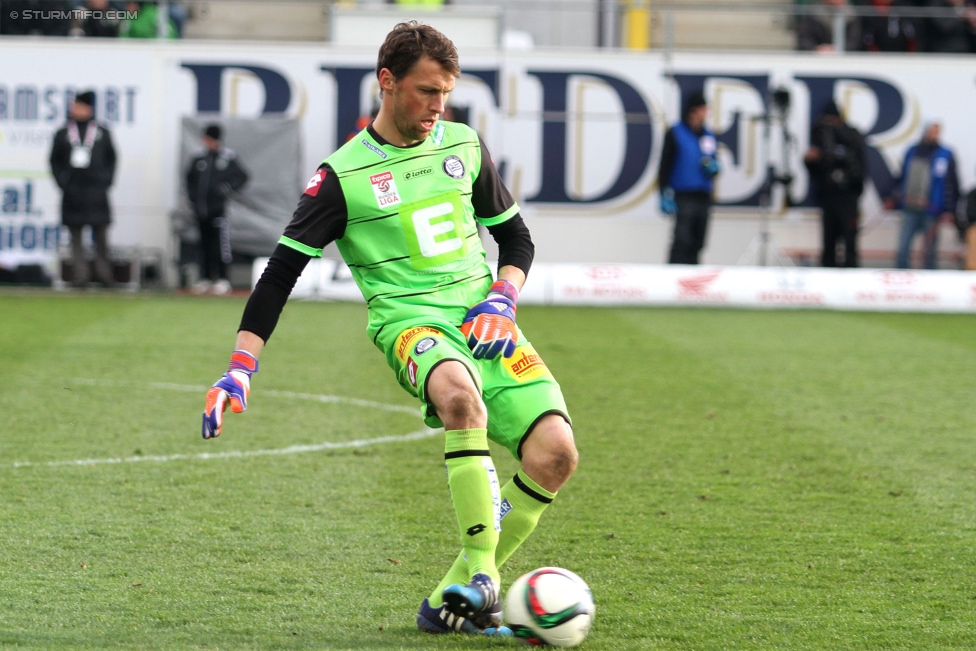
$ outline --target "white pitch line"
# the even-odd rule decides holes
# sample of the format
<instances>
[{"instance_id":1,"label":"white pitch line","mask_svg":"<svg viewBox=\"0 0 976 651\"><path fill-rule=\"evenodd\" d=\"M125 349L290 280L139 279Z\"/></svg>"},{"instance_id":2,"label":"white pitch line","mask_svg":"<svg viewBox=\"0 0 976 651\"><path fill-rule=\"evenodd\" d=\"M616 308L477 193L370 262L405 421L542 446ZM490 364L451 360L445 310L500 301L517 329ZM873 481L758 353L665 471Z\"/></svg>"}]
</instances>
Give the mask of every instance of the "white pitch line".
<instances>
[{"instance_id":1,"label":"white pitch line","mask_svg":"<svg viewBox=\"0 0 976 651\"><path fill-rule=\"evenodd\" d=\"M112 458L99 458L38 462L16 462L7 467L18 468L35 467L83 466L143 462L155 462L160 463L182 460L205 460L298 454L334 449L359 448L377 444L401 442L424 439L440 434L444 430L426 428L402 435L391 435L369 439L362 439L343 442L325 442L307 445L294 445L283 448L189 454L155 455L146 455ZM262 395L337 404L346 404L361 407L408 413L419 416L419 408L388 404L353 398L320 394L313 394L271 390L265 390ZM210 387L157 382L148 384L152 388L203 393ZM120 381L78 378L72 381L80 384L95 385L118 385L126 383Z\"/></svg>"},{"instance_id":2,"label":"white pitch line","mask_svg":"<svg viewBox=\"0 0 976 651\"><path fill-rule=\"evenodd\" d=\"M259 395L266 396L315 401L324 403L343 404L389 411L408 413L412 415L420 415L420 406L414 407L383 403L361 399L323 394L314 394L273 390L261 390ZM203 396L210 387L160 382L148 384L150 388L174 390L188 392L199 392ZM79 384L94 385L124 385L129 383L113 380L106 380L78 378L71 381Z\"/></svg>"},{"instance_id":3,"label":"white pitch line","mask_svg":"<svg viewBox=\"0 0 976 651\"><path fill-rule=\"evenodd\" d=\"M424 428L424 429L402 435L392 435L370 439L363 439L337 443L329 442L307 445L295 445L284 448L241 451L231 451L211 453L135 456L116 458L101 458L40 462L15 462L10 466L14 468L33 467L84 466L91 465L117 464L139 462L166 462L182 460L205 460L298 454L333 449L358 448L378 444L400 442L424 439L440 434L442 430L438 429Z\"/></svg>"}]
</instances>

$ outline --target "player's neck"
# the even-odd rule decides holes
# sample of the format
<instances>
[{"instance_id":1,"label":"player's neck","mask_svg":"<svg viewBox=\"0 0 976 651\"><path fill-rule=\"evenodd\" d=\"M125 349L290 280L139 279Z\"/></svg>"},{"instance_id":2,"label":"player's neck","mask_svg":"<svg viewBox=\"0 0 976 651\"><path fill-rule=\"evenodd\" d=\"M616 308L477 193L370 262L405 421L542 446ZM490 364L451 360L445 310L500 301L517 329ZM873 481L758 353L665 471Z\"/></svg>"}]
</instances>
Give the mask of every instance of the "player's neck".
<instances>
[{"instance_id":1,"label":"player's neck","mask_svg":"<svg viewBox=\"0 0 976 651\"><path fill-rule=\"evenodd\" d=\"M385 115L385 113L381 110L372 123L372 127L375 132L388 143L396 147L403 148L411 147L422 141L416 140L410 140L405 137L395 125L395 123Z\"/></svg>"}]
</instances>

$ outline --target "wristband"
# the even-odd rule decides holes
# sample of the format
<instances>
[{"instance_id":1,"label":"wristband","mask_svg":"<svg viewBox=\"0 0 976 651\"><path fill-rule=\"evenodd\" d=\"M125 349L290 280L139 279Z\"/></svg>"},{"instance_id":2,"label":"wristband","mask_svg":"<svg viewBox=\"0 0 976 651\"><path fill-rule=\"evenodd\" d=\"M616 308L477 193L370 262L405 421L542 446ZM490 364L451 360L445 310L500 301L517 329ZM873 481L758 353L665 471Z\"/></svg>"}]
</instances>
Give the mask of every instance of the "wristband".
<instances>
[{"instance_id":1,"label":"wristband","mask_svg":"<svg viewBox=\"0 0 976 651\"><path fill-rule=\"evenodd\" d=\"M243 350L235 350L231 356L228 371L244 371L249 375L258 372L259 364L257 358L248 352Z\"/></svg>"},{"instance_id":2,"label":"wristband","mask_svg":"<svg viewBox=\"0 0 976 651\"><path fill-rule=\"evenodd\" d=\"M514 284L506 280L497 280L492 284L487 296L490 298L494 295L501 296L511 301L513 305L517 303L519 296L519 290Z\"/></svg>"}]
</instances>

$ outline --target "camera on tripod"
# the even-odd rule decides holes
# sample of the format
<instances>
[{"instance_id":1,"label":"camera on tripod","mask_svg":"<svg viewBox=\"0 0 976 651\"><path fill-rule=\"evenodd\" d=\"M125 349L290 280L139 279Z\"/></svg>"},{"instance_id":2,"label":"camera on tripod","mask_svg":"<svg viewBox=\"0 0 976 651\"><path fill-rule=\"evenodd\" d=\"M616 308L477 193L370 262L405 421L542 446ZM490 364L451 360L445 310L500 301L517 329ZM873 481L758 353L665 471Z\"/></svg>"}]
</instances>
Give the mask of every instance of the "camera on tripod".
<instances>
[{"instance_id":1,"label":"camera on tripod","mask_svg":"<svg viewBox=\"0 0 976 651\"><path fill-rule=\"evenodd\" d=\"M771 95L772 105L780 115L784 117L788 115L790 109L791 99L790 91L787 88L779 87L772 90Z\"/></svg>"}]
</instances>

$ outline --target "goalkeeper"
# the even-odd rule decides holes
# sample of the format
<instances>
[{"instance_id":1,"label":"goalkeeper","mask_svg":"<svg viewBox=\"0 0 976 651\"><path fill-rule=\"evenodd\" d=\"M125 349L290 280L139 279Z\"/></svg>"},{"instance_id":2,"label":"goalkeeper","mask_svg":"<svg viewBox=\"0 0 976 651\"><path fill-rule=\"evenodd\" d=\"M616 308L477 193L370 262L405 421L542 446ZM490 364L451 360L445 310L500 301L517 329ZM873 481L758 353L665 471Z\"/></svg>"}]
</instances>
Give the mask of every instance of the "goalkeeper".
<instances>
[{"instance_id":1,"label":"goalkeeper","mask_svg":"<svg viewBox=\"0 0 976 651\"><path fill-rule=\"evenodd\" d=\"M228 371L208 392L203 419L203 438L219 436L228 403L235 413L246 409L251 376L258 371L258 356L272 333L294 284L309 260L334 241L368 303L367 334L384 355L402 387L421 401L428 426L445 428L445 461L462 550L445 576L422 603L416 619L419 629L435 633L511 634L502 624L498 569L534 529L543 511L575 470L578 458L568 412L557 381L515 323L518 298L535 250L517 203L501 180L479 135L464 124L439 121L460 70L455 45L434 28L413 21L396 25L379 50L376 68L382 105L374 121L323 162L313 176L245 308ZM489 439L508 449L521 463L516 475L500 486L488 449ZM478 233L477 224L485 226L499 246L499 265L494 283Z\"/></svg>"}]
</instances>

